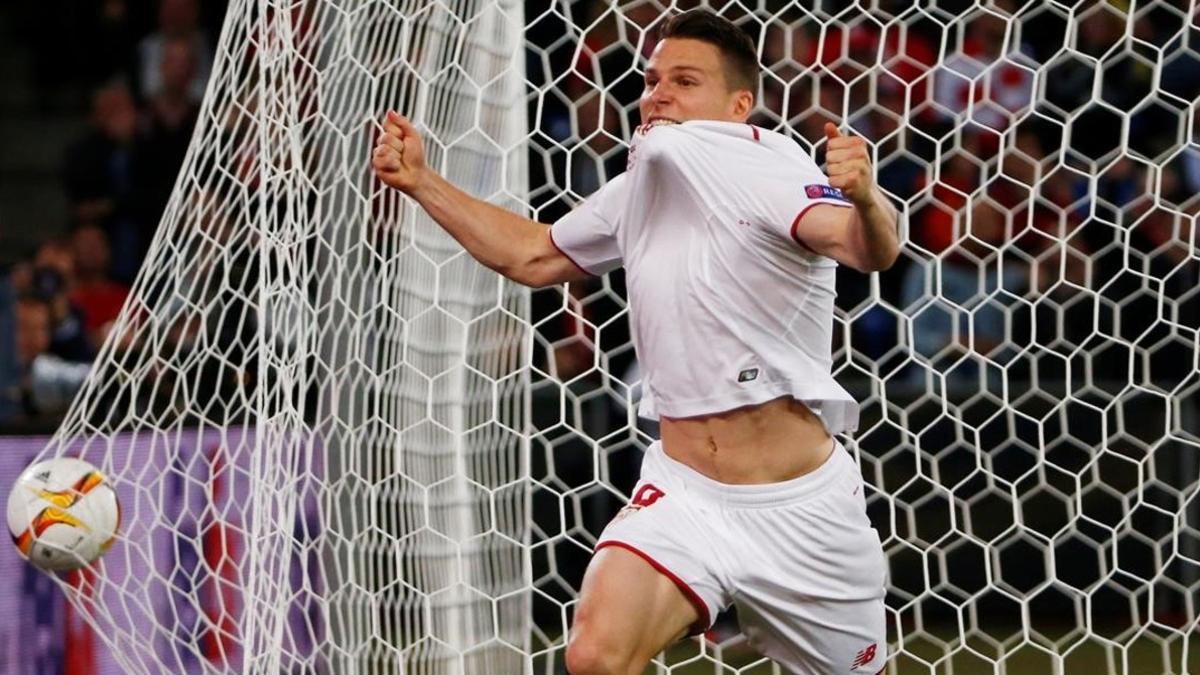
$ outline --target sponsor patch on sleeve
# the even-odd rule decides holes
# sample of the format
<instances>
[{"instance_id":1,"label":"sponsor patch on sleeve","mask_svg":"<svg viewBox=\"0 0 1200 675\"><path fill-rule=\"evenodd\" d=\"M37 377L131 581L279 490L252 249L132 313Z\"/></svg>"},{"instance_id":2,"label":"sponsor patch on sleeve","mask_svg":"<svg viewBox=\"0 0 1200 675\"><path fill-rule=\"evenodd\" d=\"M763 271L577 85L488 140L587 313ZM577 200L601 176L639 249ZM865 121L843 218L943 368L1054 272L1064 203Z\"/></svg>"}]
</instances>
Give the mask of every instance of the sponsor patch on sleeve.
<instances>
[{"instance_id":1,"label":"sponsor patch on sleeve","mask_svg":"<svg viewBox=\"0 0 1200 675\"><path fill-rule=\"evenodd\" d=\"M833 199L848 202L851 200L844 196L841 190L827 185L815 184L805 185L805 192L808 198L813 199L821 199L819 198Z\"/></svg>"}]
</instances>

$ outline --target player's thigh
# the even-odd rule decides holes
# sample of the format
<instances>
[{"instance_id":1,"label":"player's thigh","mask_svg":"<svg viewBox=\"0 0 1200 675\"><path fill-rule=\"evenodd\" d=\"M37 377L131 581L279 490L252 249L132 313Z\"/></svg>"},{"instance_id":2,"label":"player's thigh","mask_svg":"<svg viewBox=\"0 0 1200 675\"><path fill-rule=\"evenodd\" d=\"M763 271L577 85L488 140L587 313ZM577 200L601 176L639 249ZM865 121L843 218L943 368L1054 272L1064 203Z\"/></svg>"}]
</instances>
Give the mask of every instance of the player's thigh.
<instances>
[{"instance_id":1,"label":"player's thigh","mask_svg":"<svg viewBox=\"0 0 1200 675\"><path fill-rule=\"evenodd\" d=\"M699 611L671 579L661 573L639 556L623 548L613 546L600 549L593 558L586 572L568 643L567 666L571 675L586 675L590 673L639 673L654 655L685 635L690 627L700 619Z\"/></svg>"}]
</instances>

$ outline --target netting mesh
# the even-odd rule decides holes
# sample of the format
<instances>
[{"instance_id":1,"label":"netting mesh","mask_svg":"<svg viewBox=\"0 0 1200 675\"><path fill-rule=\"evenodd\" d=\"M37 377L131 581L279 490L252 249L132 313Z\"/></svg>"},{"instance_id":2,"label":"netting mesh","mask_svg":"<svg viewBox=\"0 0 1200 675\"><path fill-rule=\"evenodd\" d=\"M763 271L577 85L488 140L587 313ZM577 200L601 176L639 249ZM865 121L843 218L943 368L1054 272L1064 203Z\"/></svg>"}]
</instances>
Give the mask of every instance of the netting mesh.
<instances>
[{"instance_id":1,"label":"netting mesh","mask_svg":"<svg viewBox=\"0 0 1200 675\"><path fill-rule=\"evenodd\" d=\"M148 262L90 380L47 453L80 453L115 477L125 510L124 536L96 570L66 587L127 672L559 673L565 632L592 543L631 489L653 426L635 420L638 368L629 337L622 273L531 294L481 268L407 200L382 189L369 173L370 147L385 109L403 110L422 126L432 165L469 192L549 223L621 170L655 24L671 9L661 3L420 1L232 1L200 123ZM820 159L823 122L836 121L870 140L880 184L901 207L904 244L900 263L879 276L840 271L834 374L864 405L860 429L848 443L865 473L869 510L889 556L888 622L892 673L1167 673L1200 669L1196 645L1200 580L1199 256L1198 250L1200 18L1186 1L1043 3L718 3L712 6L754 34L766 73L754 122L790 135ZM704 639L683 643L657 659L675 673L776 673L776 667L751 653L728 615Z\"/></svg>"}]
</instances>

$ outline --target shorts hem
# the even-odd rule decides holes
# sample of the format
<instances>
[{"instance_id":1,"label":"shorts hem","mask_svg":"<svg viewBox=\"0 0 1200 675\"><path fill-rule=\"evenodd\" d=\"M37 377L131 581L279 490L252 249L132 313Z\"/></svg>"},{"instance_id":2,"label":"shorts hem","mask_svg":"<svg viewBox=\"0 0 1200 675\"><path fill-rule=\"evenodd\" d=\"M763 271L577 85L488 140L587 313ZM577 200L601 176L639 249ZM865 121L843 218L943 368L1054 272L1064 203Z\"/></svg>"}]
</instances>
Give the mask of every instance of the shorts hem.
<instances>
[{"instance_id":1,"label":"shorts hem","mask_svg":"<svg viewBox=\"0 0 1200 675\"><path fill-rule=\"evenodd\" d=\"M688 637L703 634L712 624L713 620L708 605L694 589L663 564L658 561L652 556L629 543L617 540L607 540L599 543L594 549L597 553L603 548L613 546L624 549L640 557L658 572L674 583L689 601L700 613L699 619L688 628Z\"/></svg>"}]
</instances>

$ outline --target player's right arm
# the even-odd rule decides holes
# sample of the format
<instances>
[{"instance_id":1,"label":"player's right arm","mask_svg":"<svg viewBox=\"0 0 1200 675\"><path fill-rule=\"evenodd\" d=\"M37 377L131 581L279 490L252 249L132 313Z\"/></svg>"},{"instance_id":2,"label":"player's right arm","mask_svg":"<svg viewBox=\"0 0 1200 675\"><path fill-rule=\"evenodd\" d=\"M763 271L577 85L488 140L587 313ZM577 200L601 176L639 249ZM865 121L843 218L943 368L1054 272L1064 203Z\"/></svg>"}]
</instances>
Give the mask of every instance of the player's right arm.
<instances>
[{"instance_id":1,"label":"player's right arm","mask_svg":"<svg viewBox=\"0 0 1200 675\"><path fill-rule=\"evenodd\" d=\"M377 140L372 160L374 170L383 183L410 196L480 263L514 281L532 287L541 287L584 278L586 274L553 244L548 226L471 196L453 185L427 166L421 137L409 120L390 110L383 124L383 132Z\"/></svg>"}]
</instances>

